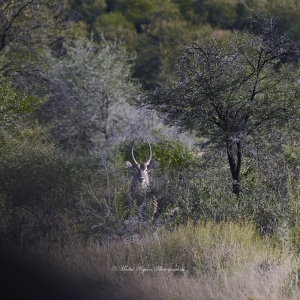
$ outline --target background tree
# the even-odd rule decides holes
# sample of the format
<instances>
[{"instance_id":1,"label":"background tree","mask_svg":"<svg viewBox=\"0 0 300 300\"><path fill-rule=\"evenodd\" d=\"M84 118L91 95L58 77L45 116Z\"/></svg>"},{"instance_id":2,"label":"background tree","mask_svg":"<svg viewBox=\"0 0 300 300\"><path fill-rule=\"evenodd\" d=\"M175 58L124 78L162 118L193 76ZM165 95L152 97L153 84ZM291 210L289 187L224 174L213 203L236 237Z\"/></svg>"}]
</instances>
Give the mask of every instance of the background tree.
<instances>
[{"instance_id":1,"label":"background tree","mask_svg":"<svg viewBox=\"0 0 300 300\"><path fill-rule=\"evenodd\" d=\"M251 144L251 138L264 135L264 131L271 127L278 127L290 121L299 120L300 98L300 91L298 85L299 73L293 63L282 65L281 61L291 58L298 58L300 54L300 46L298 41L290 40L286 34L282 35L275 25L274 19L267 19L259 15L252 19L257 35L245 32L237 32L234 39L228 39L225 46L221 45L215 38L207 42L196 42L185 50L180 59L177 71L177 79L165 88L149 94L144 103L151 109L156 109L168 124L179 126L181 130L196 131L199 136L208 138L210 142L225 146L233 182L233 192L237 194L241 193L240 182L240 174L243 153L247 144Z\"/></svg>"},{"instance_id":2,"label":"background tree","mask_svg":"<svg viewBox=\"0 0 300 300\"><path fill-rule=\"evenodd\" d=\"M130 52L136 52L136 59L133 71L133 77L138 79L144 89L153 89L166 79L166 73L173 72L174 68L170 62L180 55L183 46L201 34L202 28L198 24L192 24L186 20L180 12L178 4L174 3L170 0L162 1L135 0L129 1L120 0L116 1L106 1L105 11L101 11L92 8L100 1L95 0L82 3L80 6L78 1L71 1L71 13L83 16L80 20L88 23L86 36L90 36L92 32L95 42L101 41L102 34L107 41L114 41L115 37L124 44ZM207 30L206 26L202 35L207 35Z\"/></svg>"},{"instance_id":3,"label":"background tree","mask_svg":"<svg viewBox=\"0 0 300 300\"><path fill-rule=\"evenodd\" d=\"M138 96L139 90L138 85L131 81L131 72L134 58L121 46L116 43L110 46L104 40L99 46L86 38L79 40L66 40L64 44L66 55L58 58L54 57L50 58L51 62L51 68L48 75L51 93L49 100L45 102L39 111L40 119L50 124L51 131L56 140L67 148L72 147L76 144L80 144L84 149L90 149L104 140L112 139L120 131L127 137L126 130L133 134L144 123L136 120L139 116L137 111L128 104ZM124 120L131 120L130 125ZM133 127L128 129L125 124Z\"/></svg>"},{"instance_id":4,"label":"background tree","mask_svg":"<svg viewBox=\"0 0 300 300\"><path fill-rule=\"evenodd\" d=\"M46 61L43 55L45 49L55 42L58 37L63 25L62 21L65 14L65 1L51 0L28 0L16 1L0 0L0 75L6 77L13 77L16 84L16 78L19 83L23 83L26 86L42 80L40 72L45 65Z\"/></svg>"},{"instance_id":5,"label":"background tree","mask_svg":"<svg viewBox=\"0 0 300 300\"><path fill-rule=\"evenodd\" d=\"M137 55L136 63L133 72L133 77L139 78L141 84L145 89L152 90L166 82L166 74L175 72L173 62L182 52L180 45L186 45L197 39L210 39L216 30L232 31L236 29L249 29L251 25L250 18L255 10L267 16L278 16L280 27L292 37L297 36L300 28L299 7L299 1L289 0L285 1L275 0L195 0L166 0L162 1L136 0L90 0L86 1L70 0L69 5L69 13L76 22L77 37L79 25L83 33L86 27L86 37L90 37L91 32L94 36L95 41L101 40L102 33L107 40L113 41L116 37L122 41L129 51L134 51Z\"/></svg>"},{"instance_id":6,"label":"background tree","mask_svg":"<svg viewBox=\"0 0 300 300\"><path fill-rule=\"evenodd\" d=\"M15 92L12 87L11 83L6 81L2 78L0 78L0 126L1 130L7 130L20 121L24 122L25 120L30 118L36 108L41 104L41 99L37 98L30 94L30 90L28 89L22 92Z\"/></svg>"},{"instance_id":7,"label":"background tree","mask_svg":"<svg viewBox=\"0 0 300 300\"><path fill-rule=\"evenodd\" d=\"M283 2L278 0L270 0L265 3L265 13L270 16L277 16L278 23L283 31L288 33L290 37L294 38L299 36L300 25L299 21L300 13L300 1L287 0Z\"/></svg>"}]
</instances>

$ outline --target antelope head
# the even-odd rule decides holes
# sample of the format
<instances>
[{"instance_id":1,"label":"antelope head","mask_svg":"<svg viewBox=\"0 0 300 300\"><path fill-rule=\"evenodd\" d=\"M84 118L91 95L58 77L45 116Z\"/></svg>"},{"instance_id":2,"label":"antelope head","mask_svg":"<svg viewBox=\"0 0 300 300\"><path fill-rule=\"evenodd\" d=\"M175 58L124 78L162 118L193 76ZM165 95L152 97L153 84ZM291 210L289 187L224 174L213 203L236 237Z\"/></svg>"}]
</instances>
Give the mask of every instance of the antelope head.
<instances>
[{"instance_id":1,"label":"antelope head","mask_svg":"<svg viewBox=\"0 0 300 300\"><path fill-rule=\"evenodd\" d=\"M132 171L133 175L133 184L135 187L142 188L150 187L148 186L150 185L148 172L153 169L154 169L158 166L158 162L156 160L151 163L152 155L152 150L150 145L148 141L147 140L148 145L149 153L147 161L144 163L139 164L136 160L134 156L133 150L134 142L136 141L133 141L130 150L131 153L131 157L133 164L128 161L126 161L125 166L125 168Z\"/></svg>"}]
</instances>

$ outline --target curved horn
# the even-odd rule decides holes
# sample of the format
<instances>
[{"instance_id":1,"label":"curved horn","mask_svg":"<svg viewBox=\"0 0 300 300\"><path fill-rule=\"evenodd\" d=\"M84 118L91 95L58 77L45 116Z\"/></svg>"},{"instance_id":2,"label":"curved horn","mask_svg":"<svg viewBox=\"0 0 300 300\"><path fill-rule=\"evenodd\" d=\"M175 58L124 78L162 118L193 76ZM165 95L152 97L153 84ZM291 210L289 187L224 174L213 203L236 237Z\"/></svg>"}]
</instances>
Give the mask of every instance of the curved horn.
<instances>
[{"instance_id":1,"label":"curved horn","mask_svg":"<svg viewBox=\"0 0 300 300\"><path fill-rule=\"evenodd\" d=\"M147 140L149 152L149 155L147 161L146 160L145 164L149 165L152 158L152 151L149 141Z\"/></svg>"},{"instance_id":2,"label":"curved horn","mask_svg":"<svg viewBox=\"0 0 300 300\"><path fill-rule=\"evenodd\" d=\"M133 146L135 141L133 141L131 147L131 151L130 149L131 152L131 156L132 160L136 166L138 163L135 158L134 155L133 150Z\"/></svg>"}]
</instances>

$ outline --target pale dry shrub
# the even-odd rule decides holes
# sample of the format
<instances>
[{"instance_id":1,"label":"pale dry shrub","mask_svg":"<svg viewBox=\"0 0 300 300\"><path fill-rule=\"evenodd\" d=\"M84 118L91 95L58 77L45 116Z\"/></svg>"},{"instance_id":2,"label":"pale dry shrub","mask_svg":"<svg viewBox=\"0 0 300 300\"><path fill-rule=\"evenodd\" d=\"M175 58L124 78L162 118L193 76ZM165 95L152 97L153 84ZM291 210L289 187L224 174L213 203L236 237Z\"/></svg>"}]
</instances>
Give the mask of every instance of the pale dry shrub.
<instances>
[{"instance_id":1,"label":"pale dry shrub","mask_svg":"<svg viewBox=\"0 0 300 300\"><path fill-rule=\"evenodd\" d=\"M76 282L78 286L85 290L87 295L97 296L105 294L109 299L192 299L231 299L276 299L300 299L297 270L299 263L297 256L291 251L289 245L277 244L266 238L261 238L250 224L220 223L222 224L207 223L196 226L189 225L183 226L172 232L162 229L138 239L111 241L100 244L92 240L85 242L74 236L55 244L42 240L33 247L29 248L26 254L27 258L40 264L45 268L52 267L59 276L72 282ZM181 271L172 272L177 269L185 269Z\"/></svg>"}]
</instances>

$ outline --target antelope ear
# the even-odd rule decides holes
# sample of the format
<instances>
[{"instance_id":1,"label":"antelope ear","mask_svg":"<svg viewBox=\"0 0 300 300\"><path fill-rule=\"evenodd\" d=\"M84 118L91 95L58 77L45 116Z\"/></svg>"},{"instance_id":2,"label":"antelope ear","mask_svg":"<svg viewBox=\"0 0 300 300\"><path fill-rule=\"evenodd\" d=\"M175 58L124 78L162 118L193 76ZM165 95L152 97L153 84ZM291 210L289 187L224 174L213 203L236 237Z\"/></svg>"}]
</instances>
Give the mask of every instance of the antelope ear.
<instances>
[{"instance_id":1,"label":"antelope ear","mask_svg":"<svg viewBox=\"0 0 300 300\"><path fill-rule=\"evenodd\" d=\"M125 168L131 170L132 170L133 166L132 165L129 161L126 161L125 164Z\"/></svg>"},{"instance_id":2,"label":"antelope ear","mask_svg":"<svg viewBox=\"0 0 300 300\"><path fill-rule=\"evenodd\" d=\"M147 166L148 170L149 171L154 169L157 168L158 164L158 161L154 160L155 161L151 162L151 164Z\"/></svg>"}]
</instances>

